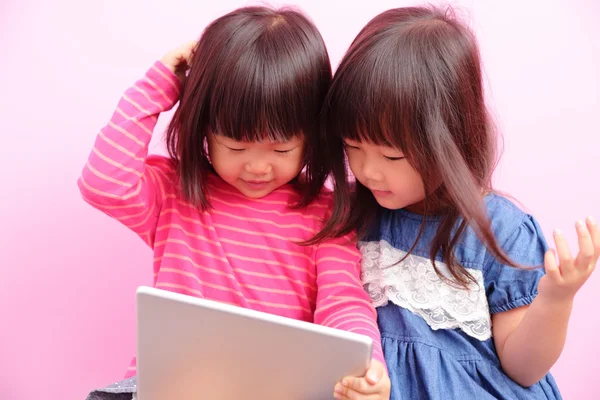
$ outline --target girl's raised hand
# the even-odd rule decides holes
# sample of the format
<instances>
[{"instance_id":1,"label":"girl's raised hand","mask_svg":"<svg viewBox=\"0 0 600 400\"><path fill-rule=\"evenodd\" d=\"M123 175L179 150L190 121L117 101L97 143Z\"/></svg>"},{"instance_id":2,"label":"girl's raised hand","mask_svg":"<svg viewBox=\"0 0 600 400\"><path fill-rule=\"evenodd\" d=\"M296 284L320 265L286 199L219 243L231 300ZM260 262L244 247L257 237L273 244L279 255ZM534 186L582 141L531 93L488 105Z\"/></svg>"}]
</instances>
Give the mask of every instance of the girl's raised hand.
<instances>
[{"instance_id":1,"label":"girl's raised hand","mask_svg":"<svg viewBox=\"0 0 600 400\"><path fill-rule=\"evenodd\" d=\"M182 84L186 76L186 71L190 68L192 60L193 51L198 41L194 40L187 43L165 54L161 60L161 62L173 72L179 79Z\"/></svg>"},{"instance_id":2,"label":"girl's raised hand","mask_svg":"<svg viewBox=\"0 0 600 400\"><path fill-rule=\"evenodd\" d=\"M556 251L550 250L546 253L545 260L546 275L539 281L539 295L554 301L571 301L577 292L593 272L600 256L600 230L593 218L589 217L586 222L578 221L576 227L578 237L579 253L575 259L572 256L564 236L560 231L554 231L554 239L556 246ZM558 254L558 262L555 258Z\"/></svg>"}]
</instances>

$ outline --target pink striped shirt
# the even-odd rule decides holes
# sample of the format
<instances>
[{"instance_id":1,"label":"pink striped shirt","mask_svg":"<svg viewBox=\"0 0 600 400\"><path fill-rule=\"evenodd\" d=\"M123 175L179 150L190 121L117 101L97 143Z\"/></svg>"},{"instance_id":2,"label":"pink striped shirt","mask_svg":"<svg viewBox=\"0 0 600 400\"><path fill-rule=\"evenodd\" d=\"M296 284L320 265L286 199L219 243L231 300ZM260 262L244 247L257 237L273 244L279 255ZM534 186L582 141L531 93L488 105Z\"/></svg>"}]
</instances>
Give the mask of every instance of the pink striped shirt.
<instances>
[{"instance_id":1,"label":"pink striped shirt","mask_svg":"<svg viewBox=\"0 0 600 400\"><path fill-rule=\"evenodd\" d=\"M374 340L374 358L382 362L381 341L374 308L360 281L360 254L356 247L355 236L349 236L312 246L301 246L293 243L312 238L331 208L331 194L324 191L320 198L304 209L294 210L287 207L300 197L289 184L260 199L247 198L214 174L209 180L209 199L213 209L203 212L180 198L173 161L159 156L148 156L148 146L159 114L172 108L178 100L180 89L179 81L162 63L158 62L136 84L125 92L110 122L100 132L78 183L84 199L93 206L121 222L141 237L154 251L154 287L204 298L367 335ZM127 375L135 375L135 359Z\"/></svg>"}]
</instances>

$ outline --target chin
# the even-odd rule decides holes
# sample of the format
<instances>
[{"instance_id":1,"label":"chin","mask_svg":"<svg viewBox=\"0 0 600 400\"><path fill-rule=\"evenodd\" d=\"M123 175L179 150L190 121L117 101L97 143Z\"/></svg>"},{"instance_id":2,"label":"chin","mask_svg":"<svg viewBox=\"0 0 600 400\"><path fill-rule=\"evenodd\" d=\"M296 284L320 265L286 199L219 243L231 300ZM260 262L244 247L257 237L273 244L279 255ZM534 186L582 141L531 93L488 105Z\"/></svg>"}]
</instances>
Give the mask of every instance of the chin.
<instances>
[{"instance_id":1,"label":"chin","mask_svg":"<svg viewBox=\"0 0 600 400\"><path fill-rule=\"evenodd\" d=\"M390 198L382 198L382 199L375 197L376 200L379 205L384 208L391 210L396 210L401 209L406 207L407 205L404 204L394 199Z\"/></svg>"},{"instance_id":2,"label":"chin","mask_svg":"<svg viewBox=\"0 0 600 400\"><path fill-rule=\"evenodd\" d=\"M268 195L273 192L276 188L269 188L259 191L252 191L244 190L239 188L235 188L246 197L253 199L259 199Z\"/></svg>"},{"instance_id":3,"label":"chin","mask_svg":"<svg viewBox=\"0 0 600 400\"><path fill-rule=\"evenodd\" d=\"M268 190L268 191L257 193L251 192L253 193L249 193L241 192L247 197L253 199L259 199L266 196L270 194L273 190Z\"/></svg>"}]
</instances>

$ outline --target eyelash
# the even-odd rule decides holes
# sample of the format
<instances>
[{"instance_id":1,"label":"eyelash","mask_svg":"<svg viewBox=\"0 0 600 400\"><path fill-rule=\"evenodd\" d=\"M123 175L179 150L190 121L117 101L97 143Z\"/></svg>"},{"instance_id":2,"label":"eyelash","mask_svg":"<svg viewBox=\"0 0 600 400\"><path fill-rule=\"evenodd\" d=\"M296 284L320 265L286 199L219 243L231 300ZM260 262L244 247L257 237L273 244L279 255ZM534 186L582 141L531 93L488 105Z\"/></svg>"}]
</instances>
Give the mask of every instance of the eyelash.
<instances>
[{"instance_id":1,"label":"eyelash","mask_svg":"<svg viewBox=\"0 0 600 400\"><path fill-rule=\"evenodd\" d=\"M401 160L405 158L404 156L400 157L389 157L385 156L383 157L390 161L397 161ZM349 145L350 144L344 143L344 146L348 149L358 149L358 147Z\"/></svg>"},{"instance_id":2,"label":"eyelash","mask_svg":"<svg viewBox=\"0 0 600 400\"><path fill-rule=\"evenodd\" d=\"M288 150L275 150L275 152L281 154L285 154L290 152L294 149L290 149ZM245 149L241 148L243 149L232 148L228 147L229 150L235 152L241 152L245 150Z\"/></svg>"}]
</instances>

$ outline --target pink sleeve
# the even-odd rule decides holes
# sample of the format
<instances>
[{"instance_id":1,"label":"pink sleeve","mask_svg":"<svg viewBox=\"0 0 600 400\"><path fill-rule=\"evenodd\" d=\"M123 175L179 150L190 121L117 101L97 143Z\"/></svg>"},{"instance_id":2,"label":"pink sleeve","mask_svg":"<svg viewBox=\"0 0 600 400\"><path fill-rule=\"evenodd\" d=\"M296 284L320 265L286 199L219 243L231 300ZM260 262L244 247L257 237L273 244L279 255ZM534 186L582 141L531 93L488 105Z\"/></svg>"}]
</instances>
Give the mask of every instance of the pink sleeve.
<instances>
[{"instance_id":1,"label":"pink sleeve","mask_svg":"<svg viewBox=\"0 0 600 400\"><path fill-rule=\"evenodd\" d=\"M385 364L381 346L381 339L376 320L376 312L369 296L363 288L360 278L360 265L361 255L356 246L355 234L343 237L320 244L316 252L317 283L318 291L314 322L322 325L366 335L373 339L373 358Z\"/></svg>"},{"instance_id":2,"label":"pink sleeve","mask_svg":"<svg viewBox=\"0 0 600 400\"><path fill-rule=\"evenodd\" d=\"M158 213L164 197L165 173L169 164L168 160L160 157L148 157L148 148L154 127L161 112L171 109L178 100L180 89L180 83L174 74L160 62L156 62L147 72L145 76L125 92L108 124L100 130L89 158L78 181L78 185L84 200L105 213L121 222L139 235L151 246L154 240Z\"/></svg>"}]
</instances>

